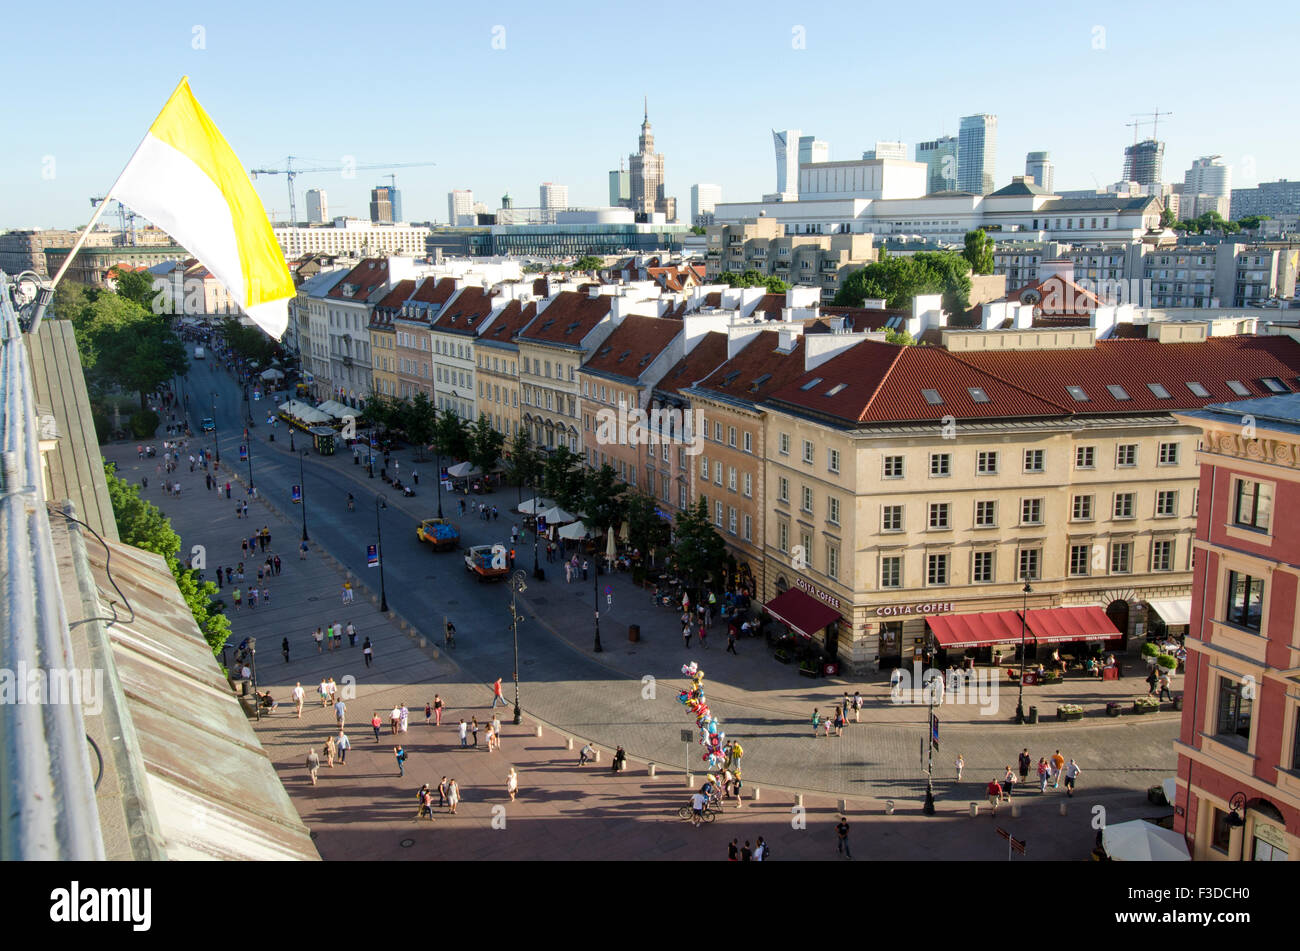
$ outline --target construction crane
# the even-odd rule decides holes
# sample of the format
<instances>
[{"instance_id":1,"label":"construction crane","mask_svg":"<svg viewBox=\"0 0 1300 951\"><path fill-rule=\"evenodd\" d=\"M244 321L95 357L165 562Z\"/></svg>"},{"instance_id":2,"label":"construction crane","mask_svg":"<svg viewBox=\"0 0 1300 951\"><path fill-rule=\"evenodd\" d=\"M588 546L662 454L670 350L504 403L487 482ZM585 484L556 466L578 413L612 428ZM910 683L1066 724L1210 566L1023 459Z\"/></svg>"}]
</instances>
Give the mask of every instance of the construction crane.
<instances>
[{"instance_id":1,"label":"construction crane","mask_svg":"<svg viewBox=\"0 0 1300 951\"><path fill-rule=\"evenodd\" d=\"M1173 112L1161 112L1158 110L1147 113L1131 114L1134 118L1141 117L1150 117L1149 120L1131 122L1124 125L1134 128L1134 144L1137 144L1139 132L1138 131L1139 127L1148 124L1148 121L1153 125L1153 129L1152 140L1158 140L1158 123L1161 116L1172 116Z\"/></svg>"},{"instance_id":2,"label":"construction crane","mask_svg":"<svg viewBox=\"0 0 1300 951\"><path fill-rule=\"evenodd\" d=\"M120 202L118 202L118 212L121 223L120 229L123 246L136 246L135 229L135 222L138 216ZM104 197L91 196L90 199L91 207L95 208L106 200Z\"/></svg>"},{"instance_id":3,"label":"construction crane","mask_svg":"<svg viewBox=\"0 0 1300 951\"><path fill-rule=\"evenodd\" d=\"M250 175L254 180L259 175L275 175L282 174L286 176L288 187L290 219L291 226L296 226L297 222L294 180L298 175L319 173L401 168L434 166L435 162L386 163L359 165L344 165L321 167L295 168L293 164L296 157L301 161L301 157L287 156L284 168L272 168L250 169ZM390 175L385 177L396 178Z\"/></svg>"}]
</instances>

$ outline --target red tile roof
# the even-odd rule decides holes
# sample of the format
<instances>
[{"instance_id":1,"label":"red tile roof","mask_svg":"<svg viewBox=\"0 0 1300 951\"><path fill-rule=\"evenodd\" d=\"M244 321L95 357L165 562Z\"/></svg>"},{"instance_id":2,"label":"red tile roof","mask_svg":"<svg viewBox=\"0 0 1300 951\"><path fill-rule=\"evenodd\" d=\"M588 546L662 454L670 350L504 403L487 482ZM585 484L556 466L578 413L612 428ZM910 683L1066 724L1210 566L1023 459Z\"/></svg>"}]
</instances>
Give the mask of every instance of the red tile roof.
<instances>
[{"instance_id":1,"label":"red tile roof","mask_svg":"<svg viewBox=\"0 0 1300 951\"><path fill-rule=\"evenodd\" d=\"M786 296L782 293L768 293L759 299L757 304L749 315L756 318L761 316L765 319L771 321L780 321L783 308L786 306Z\"/></svg>"},{"instance_id":2,"label":"red tile roof","mask_svg":"<svg viewBox=\"0 0 1300 951\"><path fill-rule=\"evenodd\" d=\"M410 300L420 302L434 304L445 304L456 291L456 281L451 278L436 279L426 277Z\"/></svg>"},{"instance_id":3,"label":"red tile roof","mask_svg":"<svg viewBox=\"0 0 1300 951\"><path fill-rule=\"evenodd\" d=\"M723 363L708 376L695 385L698 389L749 402L760 402L803 372L804 360L804 342L801 334L790 353L783 353L777 349L781 335L776 329L758 332L734 357Z\"/></svg>"},{"instance_id":4,"label":"red tile roof","mask_svg":"<svg viewBox=\"0 0 1300 951\"><path fill-rule=\"evenodd\" d=\"M484 330L480 321L478 325L478 335L482 341L501 342L513 341L514 337L536 316L536 305L533 301L524 306L517 300L511 300Z\"/></svg>"},{"instance_id":5,"label":"red tile roof","mask_svg":"<svg viewBox=\"0 0 1300 951\"><path fill-rule=\"evenodd\" d=\"M1009 291L1003 300L1035 304L1035 313L1054 317L1075 316L1087 316L1104 303L1096 295L1070 280L1059 275L1052 275L1044 279L1035 280L1014 291Z\"/></svg>"},{"instance_id":6,"label":"red tile roof","mask_svg":"<svg viewBox=\"0 0 1300 951\"><path fill-rule=\"evenodd\" d=\"M492 300L487 290L478 286L467 286L462 288L452 301L444 307L431 325L439 330L472 334L474 330L492 310Z\"/></svg>"},{"instance_id":7,"label":"red tile roof","mask_svg":"<svg viewBox=\"0 0 1300 951\"><path fill-rule=\"evenodd\" d=\"M415 290L416 282L412 279L405 279L398 282L391 291L375 304L376 308L380 308L398 311Z\"/></svg>"},{"instance_id":8,"label":"red tile roof","mask_svg":"<svg viewBox=\"0 0 1300 951\"><path fill-rule=\"evenodd\" d=\"M606 294L594 298L574 291L565 291L555 296L551 302L520 335L521 339L578 346L586 335L610 312L612 298Z\"/></svg>"},{"instance_id":9,"label":"red tile roof","mask_svg":"<svg viewBox=\"0 0 1300 951\"><path fill-rule=\"evenodd\" d=\"M681 322L640 315L628 315L592 356L582 364L581 370L611 374L635 380L683 329Z\"/></svg>"},{"instance_id":10,"label":"red tile roof","mask_svg":"<svg viewBox=\"0 0 1300 951\"><path fill-rule=\"evenodd\" d=\"M534 278L532 285L532 289L534 294L541 296L547 294L548 280L544 277Z\"/></svg>"},{"instance_id":11,"label":"red tile roof","mask_svg":"<svg viewBox=\"0 0 1300 951\"><path fill-rule=\"evenodd\" d=\"M363 260L329 291L327 297L334 299L364 301L377 288L387 282L389 269L387 259L376 258ZM352 294L345 293L345 288L350 286L356 289Z\"/></svg>"},{"instance_id":12,"label":"red tile roof","mask_svg":"<svg viewBox=\"0 0 1300 951\"><path fill-rule=\"evenodd\" d=\"M713 331L706 334L685 357L677 362L664 376L655 387L658 390L678 393L690 387L710 374L726 360L728 339L726 333Z\"/></svg>"}]
</instances>

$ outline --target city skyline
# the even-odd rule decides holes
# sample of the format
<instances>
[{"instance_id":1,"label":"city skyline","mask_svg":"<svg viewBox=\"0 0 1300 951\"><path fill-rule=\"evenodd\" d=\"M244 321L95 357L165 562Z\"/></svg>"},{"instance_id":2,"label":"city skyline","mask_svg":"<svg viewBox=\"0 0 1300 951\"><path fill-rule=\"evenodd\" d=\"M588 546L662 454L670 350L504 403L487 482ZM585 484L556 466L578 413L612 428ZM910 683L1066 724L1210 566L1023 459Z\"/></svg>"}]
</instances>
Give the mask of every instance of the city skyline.
<instances>
[{"instance_id":1,"label":"city skyline","mask_svg":"<svg viewBox=\"0 0 1300 951\"><path fill-rule=\"evenodd\" d=\"M1006 185L1028 151L1051 150L1058 189L1103 187L1115 181L1135 110L1159 107L1174 114L1160 123L1167 178L1204 155L1222 154L1236 188L1298 175L1288 162L1296 136L1283 128L1262 134L1286 103L1281 87L1241 101L1226 89L1139 88L1125 65L1179 52L1193 21L1104 3L1083 14L1050 11L1035 21L1036 32L1054 36L1053 84L1088 83L1090 107L1081 115L991 85L966 93L971 47L994 63L1024 40L994 23L968 22L946 42L898 12L871 16L889 38L867 73L850 66L858 12L790 14L780 7L739 21L721 12L699 13L691 42L664 51L664 69L616 90L600 89L602 109L557 117L551 109L529 109L531 77L540 68L560 88L581 88L592 76L580 58L554 56L560 21L583 23L582 42L603 47L627 42L624 33L571 3L551 17L508 6L486 18L412 10L401 14L409 36L427 36L426 25L461 39L448 51L438 96L429 98L416 42L397 38L385 52L382 95L362 83L336 89L327 73L313 80L321 52L333 55L355 48L326 5L317 22L301 23L285 12L256 10L257 32L247 31L251 7L238 5L201 17L164 7L128 27L75 15L46 26L24 10L14 13L15 35L27 37L5 66L16 89L36 76L82 68L103 74L102 97L91 110L78 82L42 89L43 114L30 119L0 164L6 187L0 203L0 227L74 227L90 217L89 197L107 191L180 75L188 75L199 99L220 122L247 167L279 167L290 154L319 165L437 162L434 167L395 170L408 220L442 222L450 190L469 186L494 209L500 194L532 194L546 180L568 183L572 205L607 205L608 173L627 152L647 96L658 152L669 157L665 193L684 197L695 183L717 182L730 200L756 200L773 188L771 129L813 129L837 157L861 154L878 140L916 143L956 134L961 115L997 115L1000 159L993 187ZM719 123L716 113L683 106L703 59L727 55L715 42L721 34L789 78L758 109ZM336 174L302 175L295 184L300 216L309 187L329 191L331 214L367 218L370 190L387 183L383 168L346 178ZM268 211L287 218L288 200L283 176L262 176L254 183ZM319 113L280 106L286 84L320 83ZM1243 34L1220 34L1220 55L1258 51L1258 41ZM121 53L150 55L150 70L119 71ZM370 110L384 117L360 126L330 119ZM840 82L840 96L808 96L820 83ZM930 50L924 74L908 66L917 49ZM276 37L299 30L305 42L285 49ZM269 74L248 70L259 58L278 65ZM846 99L869 98L870 109L846 108ZM1298 18L1278 5L1276 19Z\"/></svg>"}]
</instances>

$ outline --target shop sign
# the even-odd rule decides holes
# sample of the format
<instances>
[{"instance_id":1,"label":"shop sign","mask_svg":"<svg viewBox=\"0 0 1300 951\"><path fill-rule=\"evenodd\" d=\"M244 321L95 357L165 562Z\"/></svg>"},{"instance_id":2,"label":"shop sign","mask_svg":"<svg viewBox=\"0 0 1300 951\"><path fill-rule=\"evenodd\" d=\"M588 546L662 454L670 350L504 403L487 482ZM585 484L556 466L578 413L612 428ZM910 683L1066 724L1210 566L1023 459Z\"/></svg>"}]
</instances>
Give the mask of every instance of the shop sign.
<instances>
[{"instance_id":1,"label":"shop sign","mask_svg":"<svg viewBox=\"0 0 1300 951\"><path fill-rule=\"evenodd\" d=\"M920 616L947 613L953 611L953 602L925 602L917 604L895 605L885 605L877 607L875 612L877 617L893 617Z\"/></svg>"},{"instance_id":2,"label":"shop sign","mask_svg":"<svg viewBox=\"0 0 1300 951\"><path fill-rule=\"evenodd\" d=\"M822 601L837 611L842 611L841 604L839 599L820 589L801 578L796 578L795 583L800 589Z\"/></svg>"}]
</instances>

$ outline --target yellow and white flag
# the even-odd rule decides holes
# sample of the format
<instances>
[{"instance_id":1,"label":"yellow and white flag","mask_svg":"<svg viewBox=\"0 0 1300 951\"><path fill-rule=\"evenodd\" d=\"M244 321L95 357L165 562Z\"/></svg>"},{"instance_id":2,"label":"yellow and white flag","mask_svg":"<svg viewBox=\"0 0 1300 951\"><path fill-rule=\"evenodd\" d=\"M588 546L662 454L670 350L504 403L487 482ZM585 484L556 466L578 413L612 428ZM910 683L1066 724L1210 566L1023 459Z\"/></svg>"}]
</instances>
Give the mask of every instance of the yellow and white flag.
<instances>
[{"instance_id":1,"label":"yellow and white flag","mask_svg":"<svg viewBox=\"0 0 1300 951\"><path fill-rule=\"evenodd\" d=\"M275 339L281 338L287 328L287 300L295 294L295 287L261 201L231 147L192 94L187 78L183 78L158 116L109 194L164 230L189 251L221 282L246 314Z\"/></svg>"}]
</instances>

